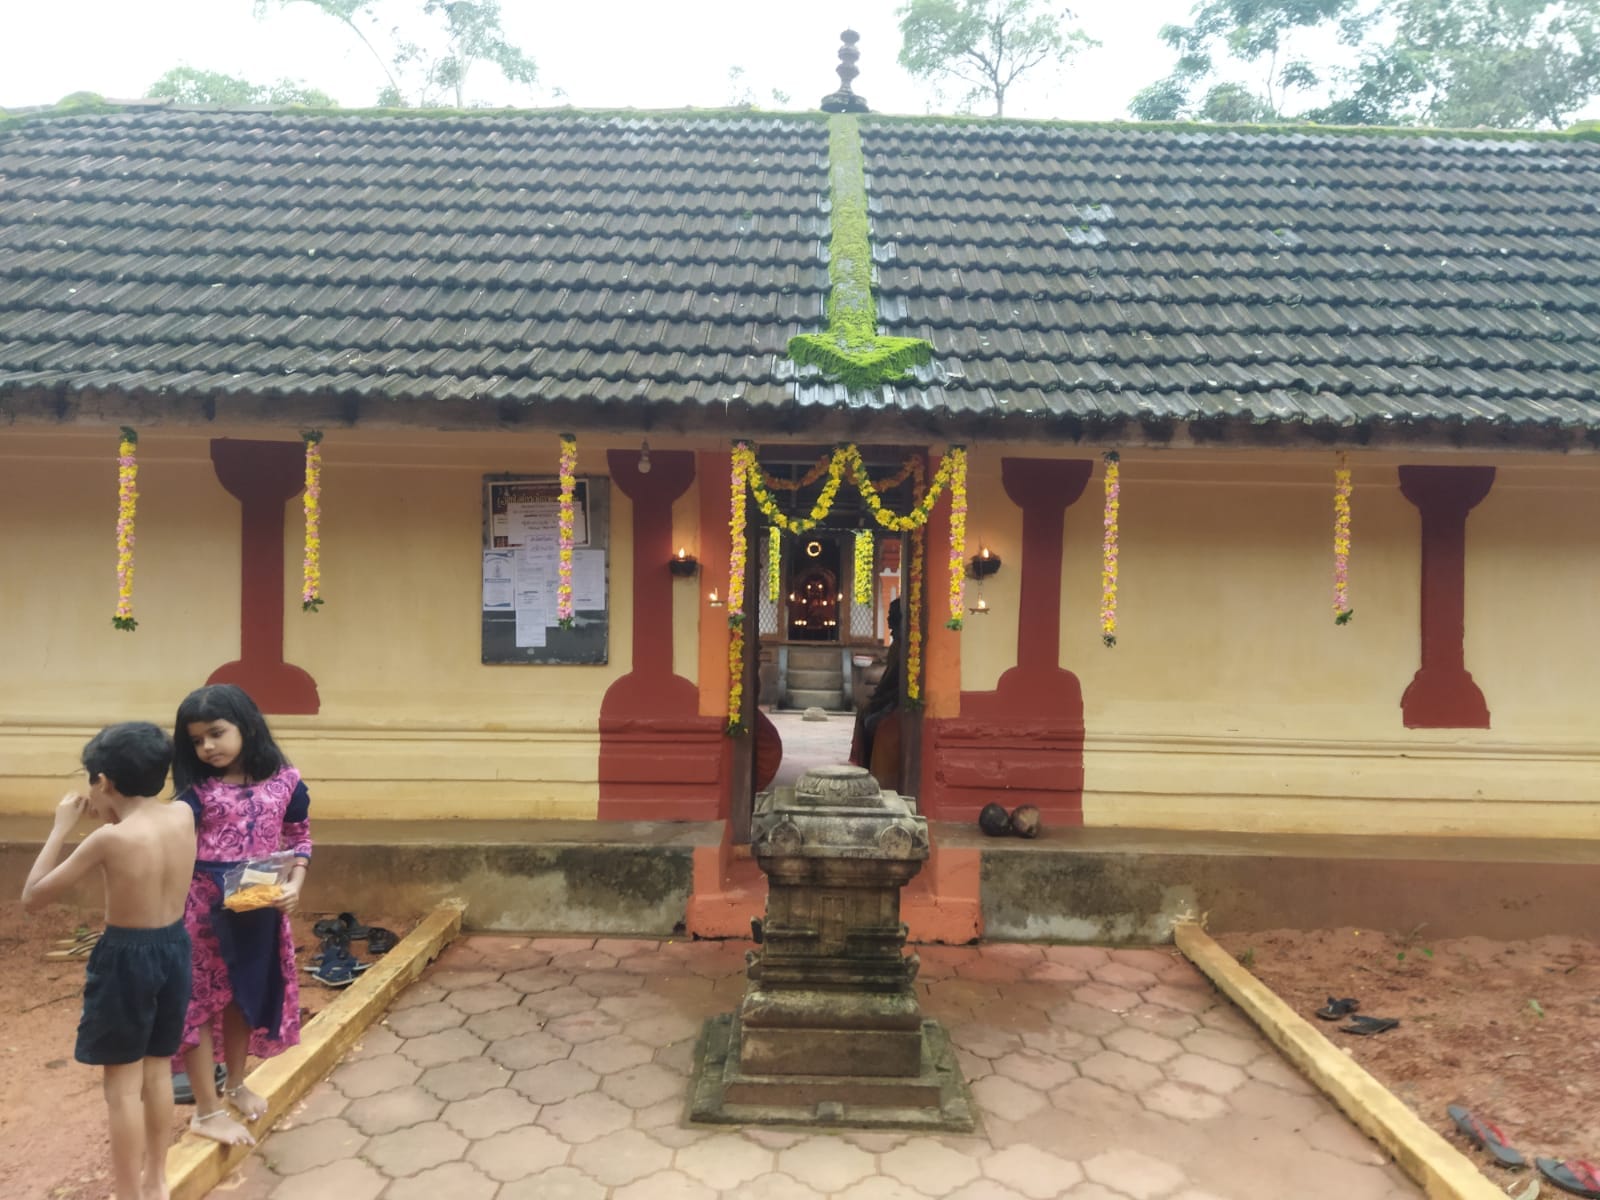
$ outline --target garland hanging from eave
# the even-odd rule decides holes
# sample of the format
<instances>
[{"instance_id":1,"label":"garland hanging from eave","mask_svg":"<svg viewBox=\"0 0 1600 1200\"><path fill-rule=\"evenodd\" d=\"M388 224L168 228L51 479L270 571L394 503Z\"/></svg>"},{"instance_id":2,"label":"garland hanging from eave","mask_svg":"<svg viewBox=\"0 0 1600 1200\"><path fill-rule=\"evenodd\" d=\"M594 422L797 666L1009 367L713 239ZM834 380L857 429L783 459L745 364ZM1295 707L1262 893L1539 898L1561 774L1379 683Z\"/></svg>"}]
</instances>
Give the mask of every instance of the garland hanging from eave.
<instances>
[{"instance_id":1,"label":"garland hanging from eave","mask_svg":"<svg viewBox=\"0 0 1600 1200\"><path fill-rule=\"evenodd\" d=\"M577 445L575 434L563 433L560 437L559 475L557 616L559 627L567 631L574 627L574 614L572 581L574 536L574 496L576 479Z\"/></svg>"},{"instance_id":2,"label":"garland hanging from eave","mask_svg":"<svg viewBox=\"0 0 1600 1200\"><path fill-rule=\"evenodd\" d=\"M1351 547L1351 504L1352 482L1346 452L1340 451L1334 475L1334 535L1333 610L1335 625L1347 625L1353 617L1349 594L1349 559Z\"/></svg>"},{"instance_id":3,"label":"garland hanging from eave","mask_svg":"<svg viewBox=\"0 0 1600 1200\"><path fill-rule=\"evenodd\" d=\"M1119 551L1120 485L1120 455L1115 451L1105 452L1102 572L1101 631L1103 643L1108 648L1117 645L1117 619Z\"/></svg>"},{"instance_id":4,"label":"garland hanging from eave","mask_svg":"<svg viewBox=\"0 0 1600 1200\"><path fill-rule=\"evenodd\" d=\"M321 544L320 521L321 507L320 503L322 462L320 446L324 434L317 430L308 430L302 434L305 452L303 503L304 523L304 538L302 604L303 612L317 612L323 603L320 591L320 558Z\"/></svg>"},{"instance_id":5,"label":"garland hanging from eave","mask_svg":"<svg viewBox=\"0 0 1600 1200\"><path fill-rule=\"evenodd\" d=\"M118 454L118 516L116 528L117 564L117 600L113 622L114 628L130 632L137 628L137 621L133 615L132 599L134 566L135 525L138 493L136 449L138 440L137 432L130 427L121 427Z\"/></svg>"}]
</instances>

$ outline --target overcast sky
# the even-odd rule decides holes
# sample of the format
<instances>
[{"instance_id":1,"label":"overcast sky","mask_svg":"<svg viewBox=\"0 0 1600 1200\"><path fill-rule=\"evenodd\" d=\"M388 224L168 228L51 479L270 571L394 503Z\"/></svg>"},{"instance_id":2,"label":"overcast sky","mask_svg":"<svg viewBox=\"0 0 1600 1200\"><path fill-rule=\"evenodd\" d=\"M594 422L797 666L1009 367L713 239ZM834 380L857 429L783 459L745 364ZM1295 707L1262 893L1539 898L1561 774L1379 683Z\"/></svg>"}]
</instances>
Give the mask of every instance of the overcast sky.
<instances>
[{"instance_id":1,"label":"overcast sky","mask_svg":"<svg viewBox=\"0 0 1600 1200\"><path fill-rule=\"evenodd\" d=\"M896 62L900 42L895 13L898 0L501 0L505 34L539 64L540 80L533 88L506 85L490 67L469 78L468 101L530 108L564 103L586 108L724 107L745 93L761 108L812 109L835 86L839 32L848 27L860 32L861 72L854 89L879 113L955 112L957 96L937 97L930 84L910 79ZM371 106L384 80L368 53L347 29L304 3L292 3L257 21L249 0L0 0L0 108L50 104L78 90L118 99L142 96L165 71L179 65L224 72L262 84L285 78L304 81L350 106ZM1069 0L1080 27L1103 44L1060 69L1037 70L1018 83L1008 98L1007 116L1093 120L1124 118L1128 101L1141 87L1167 74L1176 56L1158 38L1162 25L1187 22L1195 0ZM1296 48L1321 64L1349 55L1329 36ZM384 0L388 12L419 12L424 0ZM1600 102L1580 115L1600 117Z\"/></svg>"},{"instance_id":2,"label":"overcast sky","mask_svg":"<svg viewBox=\"0 0 1600 1200\"><path fill-rule=\"evenodd\" d=\"M854 86L877 112L952 111L953 103L936 104L930 86L909 78L895 63L900 41L894 13L896 0L503 0L504 31L539 63L541 82L532 89L507 89L489 69L469 81L469 99L531 107L566 102L582 107L722 107L731 98L730 68L742 68L742 82L759 106L809 109L836 86L838 34L848 26L861 33L861 74ZM252 0L58 0L51 4L0 0L5 13L0 43L0 108L51 103L77 90L115 98L140 97L163 72L179 64L222 71L261 83L285 77L304 80L349 105L370 105L383 81L367 53L343 27L304 4L293 4L263 20L254 19ZM1194 0L1074 0L1082 27L1105 44L1052 76L1040 74L1014 92L1007 115L1091 119L1123 118L1127 101L1138 88L1167 72L1173 57L1156 35L1164 23L1185 21ZM774 89L791 97L787 105L773 101Z\"/></svg>"}]
</instances>

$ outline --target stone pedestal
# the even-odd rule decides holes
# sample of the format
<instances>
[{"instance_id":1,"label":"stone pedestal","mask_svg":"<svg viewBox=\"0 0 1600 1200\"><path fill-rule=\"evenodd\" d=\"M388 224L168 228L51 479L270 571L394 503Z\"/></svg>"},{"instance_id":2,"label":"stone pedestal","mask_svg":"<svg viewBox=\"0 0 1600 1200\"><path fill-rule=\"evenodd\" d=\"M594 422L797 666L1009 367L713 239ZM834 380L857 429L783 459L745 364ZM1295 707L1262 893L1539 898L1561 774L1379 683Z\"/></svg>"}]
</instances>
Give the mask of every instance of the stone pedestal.
<instances>
[{"instance_id":1,"label":"stone pedestal","mask_svg":"<svg viewBox=\"0 0 1600 1200\"><path fill-rule=\"evenodd\" d=\"M759 795L752 826L752 851L769 880L768 907L758 933L762 946L748 956L748 989L737 1011L708 1021L698 1049L691 1101L691 1120L721 1123L789 1123L971 1130L976 1118L946 1035L936 1022L922 1018L913 985L919 960L904 953L906 930L899 917L899 891L929 856L926 824L910 798L881 790L867 770L842 766L809 771L796 785Z\"/></svg>"}]
</instances>

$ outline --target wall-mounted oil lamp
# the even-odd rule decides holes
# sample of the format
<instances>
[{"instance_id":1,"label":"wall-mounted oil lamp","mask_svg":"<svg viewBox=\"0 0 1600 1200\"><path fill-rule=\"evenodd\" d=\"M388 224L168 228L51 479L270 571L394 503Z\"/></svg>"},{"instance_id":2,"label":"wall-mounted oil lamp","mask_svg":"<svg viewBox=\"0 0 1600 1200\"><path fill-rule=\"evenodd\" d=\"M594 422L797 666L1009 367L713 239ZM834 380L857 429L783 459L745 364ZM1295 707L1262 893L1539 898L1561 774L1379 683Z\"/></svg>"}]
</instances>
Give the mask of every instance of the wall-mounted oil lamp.
<instances>
[{"instance_id":1,"label":"wall-mounted oil lamp","mask_svg":"<svg viewBox=\"0 0 1600 1200\"><path fill-rule=\"evenodd\" d=\"M714 587L709 594L707 602L710 607L717 608L724 606L724 601L720 599L717 591Z\"/></svg>"},{"instance_id":2,"label":"wall-mounted oil lamp","mask_svg":"<svg viewBox=\"0 0 1600 1200\"><path fill-rule=\"evenodd\" d=\"M1000 557L992 552L985 544L980 549L979 553L973 556L969 563L969 572L972 577L978 580L984 580L996 574L1000 569L1002 564Z\"/></svg>"},{"instance_id":3,"label":"wall-mounted oil lamp","mask_svg":"<svg viewBox=\"0 0 1600 1200\"><path fill-rule=\"evenodd\" d=\"M680 546L675 556L669 560L669 569L674 577L685 578L694 576L698 572L699 566L697 559L692 555L687 553L685 548Z\"/></svg>"},{"instance_id":4,"label":"wall-mounted oil lamp","mask_svg":"<svg viewBox=\"0 0 1600 1200\"><path fill-rule=\"evenodd\" d=\"M991 611L984 598L980 595L977 600L976 604L968 609L969 615L986 616Z\"/></svg>"}]
</instances>

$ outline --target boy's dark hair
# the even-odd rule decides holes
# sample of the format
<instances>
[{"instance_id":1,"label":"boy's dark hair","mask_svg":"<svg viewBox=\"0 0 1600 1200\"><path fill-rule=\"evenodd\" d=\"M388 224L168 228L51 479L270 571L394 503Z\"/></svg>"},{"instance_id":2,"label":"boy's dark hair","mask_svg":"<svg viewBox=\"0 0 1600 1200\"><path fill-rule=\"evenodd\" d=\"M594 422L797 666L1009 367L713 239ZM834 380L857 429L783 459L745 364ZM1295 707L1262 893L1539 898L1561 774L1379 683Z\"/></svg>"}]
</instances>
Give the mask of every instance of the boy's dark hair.
<instances>
[{"instance_id":1,"label":"boy's dark hair","mask_svg":"<svg viewBox=\"0 0 1600 1200\"><path fill-rule=\"evenodd\" d=\"M173 766L174 788L180 793L222 772L200 760L187 728L192 723L224 720L238 728L242 740L241 763L246 778L255 782L268 779L287 764L287 760L273 739L264 716L249 695L234 684L206 685L190 693L180 704L175 721Z\"/></svg>"},{"instance_id":2,"label":"boy's dark hair","mask_svg":"<svg viewBox=\"0 0 1600 1200\"><path fill-rule=\"evenodd\" d=\"M81 761L91 780L98 776L106 777L122 796L149 797L158 795L164 788L173 757L173 744L163 730L149 722L127 722L105 727L84 746Z\"/></svg>"}]
</instances>

